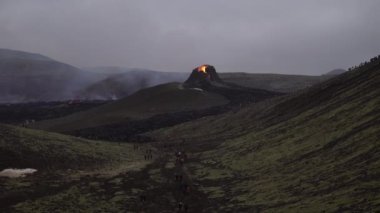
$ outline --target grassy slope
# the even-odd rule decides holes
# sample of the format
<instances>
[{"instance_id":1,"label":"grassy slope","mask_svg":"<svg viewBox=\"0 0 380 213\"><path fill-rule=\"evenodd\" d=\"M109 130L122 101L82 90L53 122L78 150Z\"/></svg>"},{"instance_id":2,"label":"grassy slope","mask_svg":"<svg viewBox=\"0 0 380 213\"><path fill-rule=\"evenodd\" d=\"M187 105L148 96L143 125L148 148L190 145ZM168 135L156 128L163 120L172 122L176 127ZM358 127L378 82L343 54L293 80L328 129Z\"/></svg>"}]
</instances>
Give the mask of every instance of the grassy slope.
<instances>
[{"instance_id":1,"label":"grassy slope","mask_svg":"<svg viewBox=\"0 0 380 213\"><path fill-rule=\"evenodd\" d=\"M327 82L313 87L304 93L257 104L247 108L221 116L205 118L156 132L150 135L162 140L180 141L184 139L198 148L201 161L192 163L189 167L194 179L198 179L203 188L215 202L221 203L222 210L241 208L248 211L263 210L269 212L275 211L320 212L324 210L331 212L343 210L368 212L380 209L380 93L380 67L377 62L337 77ZM212 147L213 142L222 144L215 148L204 151L207 146Z\"/></svg>"},{"instance_id":2,"label":"grassy slope","mask_svg":"<svg viewBox=\"0 0 380 213\"><path fill-rule=\"evenodd\" d=\"M271 74L246 73L245 73L220 73L220 76L224 81L234 83L242 86L261 89L278 92L289 93L304 89L316 84L320 83L332 77L333 76L317 76L295 75Z\"/></svg>"},{"instance_id":3,"label":"grassy slope","mask_svg":"<svg viewBox=\"0 0 380 213\"><path fill-rule=\"evenodd\" d=\"M40 169L76 169L91 168L123 162L134 160L136 154L132 150L131 145L125 144L120 145L113 143L86 140L82 139L58 134L4 125L0 124L0 169L9 168L24 168L28 167Z\"/></svg>"},{"instance_id":4,"label":"grassy slope","mask_svg":"<svg viewBox=\"0 0 380 213\"><path fill-rule=\"evenodd\" d=\"M0 177L0 212L97 212L120 212L134 203L139 192L132 186L139 181L135 176L151 162L143 160L143 150L134 150L132 144L120 144L101 141L90 141L58 134L21 128L0 124L0 170L11 167L16 168L37 168L38 172L28 177L11 179ZM143 148L148 146L139 146Z\"/></svg>"},{"instance_id":5,"label":"grassy slope","mask_svg":"<svg viewBox=\"0 0 380 213\"><path fill-rule=\"evenodd\" d=\"M175 112L202 109L214 106L223 105L229 101L221 95L189 89L183 89L179 88L180 84L174 83L170 83L142 90L126 98L116 102L98 107L84 112L77 113L62 118L46 121L36 125L40 128L55 131L67 131L116 123L132 119L138 119L147 118L159 114L170 112Z\"/></svg>"}]
</instances>

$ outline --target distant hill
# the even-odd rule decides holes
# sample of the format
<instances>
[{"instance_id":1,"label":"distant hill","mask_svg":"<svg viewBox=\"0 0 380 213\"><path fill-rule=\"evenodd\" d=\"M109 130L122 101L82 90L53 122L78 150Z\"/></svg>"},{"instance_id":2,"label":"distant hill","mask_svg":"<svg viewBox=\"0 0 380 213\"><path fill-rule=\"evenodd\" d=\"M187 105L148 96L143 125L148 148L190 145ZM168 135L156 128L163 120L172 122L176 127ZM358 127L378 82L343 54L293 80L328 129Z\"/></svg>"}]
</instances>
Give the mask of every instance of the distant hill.
<instances>
[{"instance_id":1,"label":"distant hill","mask_svg":"<svg viewBox=\"0 0 380 213\"><path fill-rule=\"evenodd\" d=\"M83 112L75 113L71 115L56 119L44 121L37 123L37 128L54 131L63 132L87 128L100 126L140 119L145 119L155 115L185 111L210 108L214 106L218 106L227 104L230 101L221 95L214 93L192 89L184 89L180 83L169 83L141 90L125 98L112 103L100 106Z\"/></svg>"},{"instance_id":2,"label":"distant hill","mask_svg":"<svg viewBox=\"0 0 380 213\"><path fill-rule=\"evenodd\" d=\"M234 83L243 86L252 88L263 89L271 91L287 93L293 92L307 88L311 86L322 82L332 77L333 76L318 76L296 75L273 74L245 73L220 73L220 76L224 81Z\"/></svg>"},{"instance_id":3,"label":"distant hill","mask_svg":"<svg viewBox=\"0 0 380 213\"><path fill-rule=\"evenodd\" d=\"M43 55L19 51L4 49L0 49L0 102L24 102L49 101L73 99L77 96L75 92L85 86L105 78L105 74L98 74L86 72L67 64L56 61Z\"/></svg>"},{"instance_id":4,"label":"distant hill","mask_svg":"<svg viewBox=\"0 0 380 213\"><path fill-rule=\"evenodd\" d=\"M91 132L112 132L104 129L110 129L118 135L113 135L116 138L124 137L130 130L119 131L116 133L115 129L122 129L123 127L132 125L132 129L139 129L131 133L143 131L150 129L161 121L169 125L187 121L205 115L209 115L213 113L222 113L234 107L241 106L248 103L257 102L276 96L283 95L283 93L245 87L231 83L225 82L220 79L214 67L210 65L205 65L195 68L184 83L168 83L140 90L133 94L115 102L60 118L39 122L36 127L47 130L69 133L77 135L78 131L81 130L80 136L88 137L94 134ZM112 134L107 134L105 139L112 139ZM144 74L144 72L139 71L135 74ZM152 72L158 74L162 77L162 73ZM137 120L141 121L137 124L135 121ZM149 75L153 75L150 70Z\"/></svg>"},{"instance_id":5,"label":"distant hill","mask_svg":"<svg viewBox=\"0 0 380 213\"><path fill-rule=\"evenodd\" d=\"M245 87L231 83L225 82L218 78L218 75L214 67L210 65L204 65L193 70L188 79L183 83L169 83L141 90L123 99L84 112L76 113L71 115L56 119L44 121L37 123L37 128L54 131L62 132L88 138L98 138L117 141L133 139L137 134L166 126L170 126L205 116L219 114L252 102L259 102L272 97L283 95L283 93L274 92L265 90Z\"/></svg>"},{"instance_id":6,"label":"distant hill","mask_svg":"<svg viewBox=\"0 0 380 213\"><path fill-rule=\"evenodd\" d=\"M336 69L332 70L328 72L325 74L323 75L339 75L344 73L348 71L347 70L341 69Z\"/></svg>"},{"instance_id":7,"label":"distant hill","mask_svg":"<svg viewBox=\"0 0 380 213\"><path fill-rule=\"evenodd\" d=\"M240 110L219 115L206 117L169 128L165 128L146 135L156 141L175 144L179 141L185 141L187 145L183 149L195 153L199 158L187 164L187 171L207 195L210 203L218 203L217 207L210 207L209 212L221 210L228 212L311 212L315 211L326 212L376 212L380 210L380 194L375 190L380 188L379 176L380 170L380 56L336 77L297 93L250 105Z\"/></svg>"},{"instance_id":8,"label":"distant hill","mask_svg":"<svg viewBox=\"0 0 380 213\"><path fill-rule=\"evenodd\" d=\"M70 101L65 101L61 102L36 102L26 103L4 104L0 104L0 122L6 124L10 124L21 125L27 121L35 121L51 119L71 114L77 112L87 110L91 108L99 106L108 102L104 101L82 101L78 102Z\"/></svg>"},{"instance_id":9,"label":"distant hill","mask_svg":"<svg viewBox=\"0 0 380 213\"><path fill-rule=\"evenodd\" d=\"M141 89L166 83L173 82L182 82L186 80L188 74L184 72L166 72L138 69L133 69L118 67L105 67L85 68L86 71L39 54L25 52L5 49L0 49L0 103L36 102L41 101L58 101L71 99L92 100L96 99L101 100L121 99ZM278 92L293 92L297 90L303 89L327 79L332 75L320 76L300 76L268 74L226 73L220 73L222 80L243 86L248 87Z\"/></svg>"},{"instance_id":10,"label":"distant hill","mask_svg":"<svg viewBox=\"0 0 380 213\"><path fill-rule=\"evenodd\" d=\"M165 72L148 70L138 69L133 69L113 67L103 67L99 68L93 69L94 72L103 73L118 73L111 76L105 79L90 85L78 92L78 96L84 99L94 99L105 100L120 99L125 97L141 89L147 88L161 84L172 82L183 82L186 78L188 74L187 73L173 72Z\"/></svg>"},{"instance_id":11,"label":"distant hill","mask_svg":"<svg viewBox=\"0 0 380 213\"><path fill-rule=\"evenodd\" d=\"M83 70L96 73L116 74L124 73L135 70L139 70L137 69L124 67L112 66L99 66L97 67L86 67L82 68Z\"/></svg>"},{"instance_id":12,"label":"distant hill","mask_svg":"<svg viewBox=\"0 0 380 213\"><path fill-rule=\"evenodd\" d=\"M41 54L25 52L23 51L19 51L7 49L0 49L0 60L31 60L48 61L52 61L54 60L50 58L42 55Z\"/></svg>"},{"instance_id":13,"label":"distant hill","mask_svg":"<svg viewBox=\"0 0 380 213\"><path fill-rule=\"evenodd\" d=\"M116 72L119 74L115 74L99 82L95 83L80 91L79 96L83 99L99 99L104 100L119 99L127 96L140 89L171 82L183 82L188 78L188 73L176 72L165 72L146 70L133 70L114 67L112 68L99 68L94 71L104 73L108 72L112 73ZM334 76L313 76L293 75L271 74L241 73L218 73L223 81L233 83L241 86L285 93L294 92L298 90L304 89L318 83L320 83Z\"/></svg>"}]
</instances>

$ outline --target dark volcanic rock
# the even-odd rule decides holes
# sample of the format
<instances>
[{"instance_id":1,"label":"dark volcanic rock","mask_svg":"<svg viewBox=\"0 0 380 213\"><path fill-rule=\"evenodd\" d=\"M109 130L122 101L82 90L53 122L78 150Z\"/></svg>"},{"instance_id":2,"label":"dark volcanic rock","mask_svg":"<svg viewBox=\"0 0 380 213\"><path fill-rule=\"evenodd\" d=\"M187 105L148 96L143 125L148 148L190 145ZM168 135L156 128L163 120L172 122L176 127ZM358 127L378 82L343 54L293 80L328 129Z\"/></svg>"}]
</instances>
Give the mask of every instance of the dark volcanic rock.
<instances>
[{"instance_id":1,"label":"dark volcanic rock","mask_svg":"<svg viewBox=\"0 0 380 213\"><path fill-rule=\"evenodd\" d=\"M209 65L201 65L193 70L191 74L187 80L182 84L186 88L199 88L209 92L219 94L229 99L231 104L238 104L256 102L269 98L280 95L283 93L269 91L260 89L250 88L238 85L233 83L225 82L221 79L213 66Z\"/></svg>"},{"instance_id":2,"label":"dark volcanic rock","mask_svg":"<svg viewBox=\"0 0 380 213\"><path fill-rule=\"evenodd\" d=\"M193 70L191 74L188 79L184 82L183 86L186 88L202 88L204 89L209 87L213 83L221 83L222 81L218 74L217 74L216 70L213 66L209 65L201 65Z\"/></svg>"}]
</instances>

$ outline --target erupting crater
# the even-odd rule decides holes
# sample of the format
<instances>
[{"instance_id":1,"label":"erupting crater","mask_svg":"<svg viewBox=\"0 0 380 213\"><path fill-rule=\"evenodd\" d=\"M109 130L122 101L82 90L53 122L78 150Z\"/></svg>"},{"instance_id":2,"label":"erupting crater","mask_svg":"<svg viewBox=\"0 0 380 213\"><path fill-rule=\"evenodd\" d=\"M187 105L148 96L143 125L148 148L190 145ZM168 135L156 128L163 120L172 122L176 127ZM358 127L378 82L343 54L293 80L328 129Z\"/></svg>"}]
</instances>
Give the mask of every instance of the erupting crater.
<instances>
[{"instance_id":1,"label":"erupting crater","mask_svg":"<svg viewBox=\"0 0 380 213\"><path fill-rule=\"evenodd\" d=\"M184 83L184 87L191 88L202 88L210 86L213 82L222 82L222 81L217 73L215 68L213 66L206 64L204 64L194 69L189 77Z\"/></svg>"}]
</instances>

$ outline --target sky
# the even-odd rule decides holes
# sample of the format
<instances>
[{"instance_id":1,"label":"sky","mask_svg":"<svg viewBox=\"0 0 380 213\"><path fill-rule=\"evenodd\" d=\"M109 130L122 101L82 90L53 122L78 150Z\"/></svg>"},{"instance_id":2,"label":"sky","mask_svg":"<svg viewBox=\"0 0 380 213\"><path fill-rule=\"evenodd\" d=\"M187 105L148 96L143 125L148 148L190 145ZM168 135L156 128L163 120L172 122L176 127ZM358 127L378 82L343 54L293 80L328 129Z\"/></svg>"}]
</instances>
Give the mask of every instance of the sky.
<instances>
[{"instance_id":1,"label":"sky","mask_svg":"<svg viewBox=\"0 0 380 213\"><path fill-rule=\"evenodd\" d=\"M244 72L319 75L336 68L348 68L380 54L380 19L377 12L380 7L380 0L217 0L35 0L0 0L0 48L20 50L42 54L79 67L114 66L170 71L179 71L188 72L200 64L211 64L220 72Z\"/></svg>"}]
</instances>

